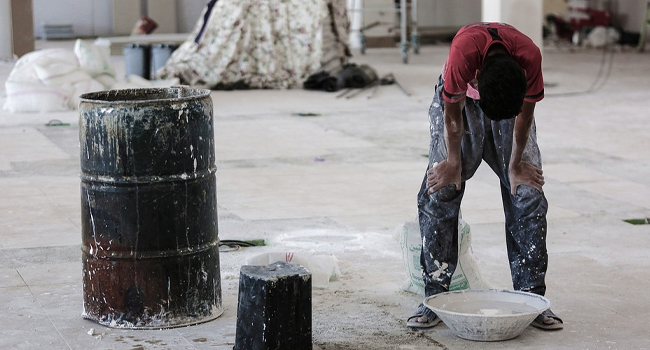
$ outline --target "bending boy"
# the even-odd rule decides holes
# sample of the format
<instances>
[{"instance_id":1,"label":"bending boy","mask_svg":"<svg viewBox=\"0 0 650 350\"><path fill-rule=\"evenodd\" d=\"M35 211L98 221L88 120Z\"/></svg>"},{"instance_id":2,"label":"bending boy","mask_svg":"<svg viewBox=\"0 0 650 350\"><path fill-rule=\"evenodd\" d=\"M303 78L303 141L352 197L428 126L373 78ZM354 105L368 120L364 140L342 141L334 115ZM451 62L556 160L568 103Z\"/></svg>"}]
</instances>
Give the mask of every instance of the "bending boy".
<instances>
[{"instance_id":1,"label":"bending boy","mask_svg":"<svg viewBox=\"0 0 650 350\"><path fill-rule=\"evenodd\" d=\"M457 263L458 229L458 217L466 181L471 178L483 159L500 178L501 192L506 221L506 244L514 289L544 295L546 290L545 279L548 257L546 248L547 202L542 189L544 179L542 174L540 153L537 145L534 118L535 104L544 97L540 50L529 38L510 25L480 22L466 25L454 36L429 112L431 136L429 163L418 197L419 220L422 239L421 261L426 296L448 291L449 285ZM407 327L426 328L434 326L441 320L430 310L421 304L415 313L407 321ZM563 327L563 321L549 310L536 317L532 325L545 329L559 329Z\"/></svg>"}]
</instances>

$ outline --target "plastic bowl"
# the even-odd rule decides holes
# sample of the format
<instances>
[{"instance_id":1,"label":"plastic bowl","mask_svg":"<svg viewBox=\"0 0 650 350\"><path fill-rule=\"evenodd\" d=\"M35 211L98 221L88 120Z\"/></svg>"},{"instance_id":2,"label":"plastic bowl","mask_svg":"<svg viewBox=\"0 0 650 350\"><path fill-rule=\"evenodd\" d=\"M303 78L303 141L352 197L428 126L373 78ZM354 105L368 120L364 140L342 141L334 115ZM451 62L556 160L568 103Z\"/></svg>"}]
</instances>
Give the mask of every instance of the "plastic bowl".
<instances>
[{"instance_id":1,"label":"plastic bowl","mask_svg":"<svg viewBox=\"0 0 650 350\"><path fill-rule=\"evenodd\" d=\"M498 341L511 339L516 337L541 313L550 307L550 301L542 296L531 293L517 291L489 289L491 290L465 290L442 293L425 298L424 305L436 313L440 318L458 337L470 340L481 341Z\"/></svg>"}]
</instances>

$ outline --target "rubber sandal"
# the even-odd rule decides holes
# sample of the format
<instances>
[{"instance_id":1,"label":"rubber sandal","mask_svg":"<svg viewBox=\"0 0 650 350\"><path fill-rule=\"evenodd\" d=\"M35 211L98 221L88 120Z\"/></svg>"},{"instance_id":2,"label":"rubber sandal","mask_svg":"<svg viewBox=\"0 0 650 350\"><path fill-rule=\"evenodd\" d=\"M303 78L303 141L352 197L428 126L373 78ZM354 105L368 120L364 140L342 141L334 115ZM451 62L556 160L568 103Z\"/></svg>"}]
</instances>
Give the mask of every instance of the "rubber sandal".
<instances>
[{"instance_id":1,"label":"rubber sandal","mask_svg":"<svg viewBox=\"0 0 650 350\"><path fill-rule=\"evenodd\" d=\"M406 326L410 328L416 328L421 329L430 328L435 326L441 321L439 317L432 311L422 304L420 304L416 312L411 316L407 319ZM417 317L427 317L427 322L408 321Z\"/></svg>"},{"instance_id":2,"label":"rubber sandal","mask_svg":"<svg viewBox=\"0 0 650 350\"><path fill-rule=\"evenodd\" d=\"M532 321L531 325L537 328L545 330L556 330L563 329L563 323L562 319L557 316L549 309L540 314Z\"/></svg>"}]
</instances>

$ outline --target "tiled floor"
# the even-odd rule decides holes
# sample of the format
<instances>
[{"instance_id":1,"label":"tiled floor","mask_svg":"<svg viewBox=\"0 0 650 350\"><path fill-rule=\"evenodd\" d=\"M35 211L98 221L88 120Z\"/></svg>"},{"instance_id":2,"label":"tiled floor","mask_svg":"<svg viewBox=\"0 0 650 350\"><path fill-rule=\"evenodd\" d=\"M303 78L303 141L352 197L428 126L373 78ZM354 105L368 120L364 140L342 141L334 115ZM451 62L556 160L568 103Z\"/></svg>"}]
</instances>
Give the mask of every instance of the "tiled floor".
<instances>
[{"instance_id":1,"label":"tiled floor","mask_svg":"<svg viewBox=\"0 0 650 350\"><path fill-rule=\"evenodd\" d=\"M530 328L514 340L496 343L476 343L455 338L444 324L424 333L406 330L403 321L421 299L399 290L406 276L395 228L416 217L415 198L427 162L428 138L427 111L436 77L444 61L448 46L426 46L404 66L397 49L369 49L364 56L357 53L353 62L370 64L382 75L392 72L412 96L407 98L396 86L382 86L373 98L336 99L335 94L299 90L211 92L214 104L220 239L264 238L272 245L221 254L224 314L216 320L196 326L156 331L142 331L106 328L82 318L81 231L77 111L45 114L0 114L0 349L231 349L235 339L239 269L247 258L263 253L289 250L307 254L334 254L344 275L324 290L313 290L313 341L318 349L650 349L647 326L650 322L650 225L633 226L622 219L650 217L650 78L650 54L620 49L615 55L608 83L595 93L567 96L552 95L588 89L598 73L602 57L601 51L548 46L543 53L547 97L536 108L539 145L543 155L549 211L549 250L548 295L554 310L567 321L564 331L547 333ZM485 164L468 183L462 211L472 229L473 249L485 278L498 288L510 288L503 232L503 216L497 180ZM0 82L4 82L13 65L0 62ZM53 127L44 125L54 118L72 125ZM321 113L318 117L296 117L299 112ZM118 72L123 71L122 58L113 57Z\"/></svg>"}]
</instances>

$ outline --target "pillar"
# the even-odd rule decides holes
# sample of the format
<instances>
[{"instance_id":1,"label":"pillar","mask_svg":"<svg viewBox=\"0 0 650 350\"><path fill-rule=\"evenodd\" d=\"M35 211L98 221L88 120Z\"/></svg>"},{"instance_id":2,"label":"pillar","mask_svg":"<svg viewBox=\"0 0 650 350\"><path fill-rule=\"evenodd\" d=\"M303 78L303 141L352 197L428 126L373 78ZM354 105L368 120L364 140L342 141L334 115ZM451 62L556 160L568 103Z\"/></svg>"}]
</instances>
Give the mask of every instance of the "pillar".
<instances>
[{"instance_id":1,"label":"pillar","mask_svg":"<svg viewBox=\"0 0 650 350\"><path fill-rule=\"evenodd\" d=\"M34 50L33 6L31 0L0 0L0 59L12 59L14 55L19 57Z\"/></svg>"},{"instance_id":2,"label":"pillar","mask_svg":"<svg viewBox=\"0 0 650 350\"><path fill-rule=\"evenodd\" d=\"M12 45L11 10L11 4L10 0L0 0L0 59L10 59L13 55Z\"/></svg>"},{"instance_id":3,"label":"pillar","mask_svg":"<svg viewBox=\"0 0 650 350\"><path fill-rule=\"evenodd\" d=\"M541 49L543 48L543 38L542 34L543 18L543 11L542 0L482 0L482 21L491 22L502 22L512 25L531 38L536 45Z\"/></svg>"}]
</instances>

